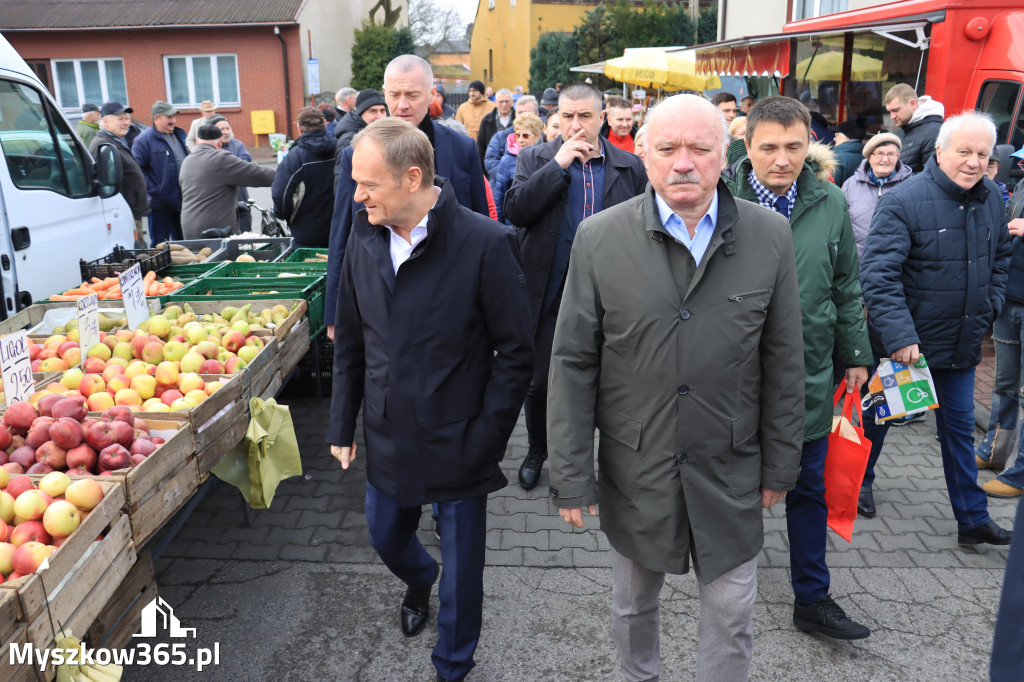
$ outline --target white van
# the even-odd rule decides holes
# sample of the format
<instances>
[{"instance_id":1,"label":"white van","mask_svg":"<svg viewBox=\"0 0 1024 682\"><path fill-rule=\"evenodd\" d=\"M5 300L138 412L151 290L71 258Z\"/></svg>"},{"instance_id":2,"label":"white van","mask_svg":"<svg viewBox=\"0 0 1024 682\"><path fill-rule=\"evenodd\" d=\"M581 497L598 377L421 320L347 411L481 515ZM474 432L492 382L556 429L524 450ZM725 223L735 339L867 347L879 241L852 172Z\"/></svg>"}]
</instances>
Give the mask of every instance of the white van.
<instances>
[{"instance_id":1,"label":"white van","mask_svg":"<svg viewBox=\"0 0 1024 682\"><path fill-rule=\"evenodd\" d=\"M134 245L134 220L129 206L119 193L121 182L120 158L111 146L101 148L100 157L95 162L47 90L6 40L0 35L0 148L4 160L0 167L0 319L4 319L34 302L81 283L80 259L93 260L110 254L116 244L130 248Z\"/></svg>"}]
</instances>

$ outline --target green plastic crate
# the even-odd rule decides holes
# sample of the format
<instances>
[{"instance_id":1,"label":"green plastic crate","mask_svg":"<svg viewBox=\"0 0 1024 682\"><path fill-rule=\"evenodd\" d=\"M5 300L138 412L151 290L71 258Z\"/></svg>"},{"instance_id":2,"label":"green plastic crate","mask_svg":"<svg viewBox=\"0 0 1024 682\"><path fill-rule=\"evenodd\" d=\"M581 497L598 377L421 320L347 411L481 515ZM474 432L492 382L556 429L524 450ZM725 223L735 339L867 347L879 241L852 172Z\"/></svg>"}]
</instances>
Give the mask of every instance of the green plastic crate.
<instances>
[{"instance_id":1,"label":"green plastic crate","mask_svg":"<svg viewBox=\"0 0 1024 682\"><path fill-rule=\"evenodd\" d=\"M304 298L307 302L311 338L325 329L324 314L326 279L325 275L304 275L295 277L279 278L261 278L223 277L209 276L195 281L163 298L163 305L179 301L234 300L253 300L289 298ZM252 293L255 291L264 291L267 293Z\"/></svg>"},{"instance_id":2,"label":"green plastic crate","mask_svg":"<svg viewBox=\"0 0 1024 682\"><path fill-rule=\"evenodd\" d=\"M295 249L295 250L285 258L283 262L303 262L307 259L313 258L318 254L327 255L330 249L303 248ZM323 264L326 265L327 260L322 260Z\"/></svg>"},{"instance_id":3,"label":"green plastic crate","mask_svg":"<svg viewBox=\"0 0 1024 682\"><path fill-rule=\"evenodd\" d=\"M219 278L252 278L285 280L289 277L278 277L282 273L304 276L321 276L326 274L326 264L296 262L292 263L257 262L253 263L245 262L226 262L212 275Z\"/></svg>"},{"instance_id":4,"label":"green plastic crate","mask_svg":"<svg viewBox=\"0 0 1024 682\"><path fill-rule=\"evenodd\" d=\"M158 272L158 276L161 278L168 276L174 277L183 281L198 279L205 276L210 275L227 264L226 262L200 262L202 263L184 264L174 264L167 267Z\"/></svg>"}]
</instances>

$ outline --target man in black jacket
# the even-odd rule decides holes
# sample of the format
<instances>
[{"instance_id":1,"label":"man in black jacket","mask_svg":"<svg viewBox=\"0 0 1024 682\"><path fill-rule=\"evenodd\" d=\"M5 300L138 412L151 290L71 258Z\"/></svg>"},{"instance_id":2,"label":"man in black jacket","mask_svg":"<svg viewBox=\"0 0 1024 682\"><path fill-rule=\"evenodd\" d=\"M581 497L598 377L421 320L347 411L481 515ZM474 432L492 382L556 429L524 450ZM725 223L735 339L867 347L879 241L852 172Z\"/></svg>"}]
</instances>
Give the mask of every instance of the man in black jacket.
<instances>
[{"instance_id":1,"label":"man in black jacket","mask_svg":"<svg viewBox=\"0 0 1024 682\"><path fill-rule=\"evenodd\" d=\"M914 173L920 173L924 168L928 160L934 156L936 139L943 120L944 106L927 96L918 97L915 90L907 84L900 83L893 86L885 95L884 105L895 125L899 126L901 135L903 139L900 160L911 168Z\"/></svg>"},{"instance_id":2,"label":"man in black jacket","mask_svg":"<svg viewBox=\"0 0 1024 682\"><path fill-rule=\"evenodd\" d=\"M298 113L297 122L302 133L277 168L271 190L275 215L288 223L297 248L328 248L330 227L334 200L334 177L333 173L335 144L333 139L326 131L326 122L323 114L317 107L305 107Z\"/></svg>"},{"instance_id":3,"label":"man in black jacket","mask_svg":"<svg viewBox=\"0 0 1024 682\"><path fill-rule=\"evenodd\" d=\"M578 224L585 218L642 193L647 186L647 174L639 157L620 150L599 135L604 119L601 92L591 84L577 83L565 87L559 95L557 115L561 117L561 137L548 143L533 145L520 152L513 182L505 196L504 214L520 231L519 240L531 300L535 351L534 375L526 398L525 415L529 440L529 451L519 470L519 482L527 491L537 485L543 464L547 458L546 429L547 382L553 336L572 244Z\"/></svg>"},{"instance_id":4,"label":"man in black jacket","mask_svg":"<svg viewBox=\"0 0 1024 682\"><path fill-rule=\"evenodd\" d=\"M99 130L89 145L89 152L96 158L100 145L113 145L121 158L123 179L121 192L131 209L136 226L135 237L137 245L144 247L144 243L140 241L142 233L141 220L150 210L147 194L146 180L127 143L126 136L131 126L131 114L134 110L125 107L118 102L106 102L100 110Z\"/></svg>"},{"instance_id":5,"label":"man in black jacket","mask_svg":"<svg viewBox=\"0 0 1024 682\"><path fill-rule=\"evenodd\" d=\"M981 360L981 343L1004 303L1011 250L1000 190L984 176L996 136L996 128L988 115L971 112L947 119L937 135L935 156L922 171L879 199L865 245L860 274L870 327L877 345L895 361L912 366L923 354L932 373L939 406L936 419L948 492L958 527L958 542L964 545L987 544L1004 545L1011 543L1011 532L1001 528L989 515L986 495L977 482L978 471L973 444L975 367ZM865 422L865 436L876 445L884 439L888 426Z\"/></svg>"},{"instance_id":6,"label":"man in black jacket","mask_svg":"<svg viewBox=\"0 0 1024 682\"><path fill-rule=\"evenodd\" d=\"M342 151L350 145L352 139L358 132L377 119L388 115L385 99L379 91L372 89L367 89L358 93L355 108L343 116L334 127L334 135L337 139L335 154L334 178L337 182Z\"/></svg>"},{"instance_id":7,"label":"man in black jacket","mask_svg":"<svg viewBox=\"0 0 1024 682\"><path fill-rule=\"evenodd\" d=\"M513 105L513 98L510 90L504 88L497 91L495 98L496 108L484 117L481 122L477 137L477 143L482 167L486 169L485 158L488 146L495 133L512 127L515 119L516 111Z\"/></svg>"},{"instance_id":8,"label":"man in black jacket","mask_svg":"<svg viewBox=\"0 0 1024 682\"><path fill-rule=\"evenodd\" d=\"M383 119L372 124L354 138L351 175L356 185L354 200L366 206L356 215L343 264L337 299L335 345L333 391L328 438L332 453L346 470L355 456L354 431L361 402L367 456L366 512L371 542L388 568L408 586L400 611L403 634L418 635L429 617L430 591L440 572L438 638L432 657L438 680L463 680L472 667L482 621L487 495L508 485L499 465L522 404L531 369L530 304L512 230L459 205L449 182L435 186L433 151L427 135L402 119ZM424 503L436 503L440 520L442 572L415 535Z\"/></svg>"}]
</instances>

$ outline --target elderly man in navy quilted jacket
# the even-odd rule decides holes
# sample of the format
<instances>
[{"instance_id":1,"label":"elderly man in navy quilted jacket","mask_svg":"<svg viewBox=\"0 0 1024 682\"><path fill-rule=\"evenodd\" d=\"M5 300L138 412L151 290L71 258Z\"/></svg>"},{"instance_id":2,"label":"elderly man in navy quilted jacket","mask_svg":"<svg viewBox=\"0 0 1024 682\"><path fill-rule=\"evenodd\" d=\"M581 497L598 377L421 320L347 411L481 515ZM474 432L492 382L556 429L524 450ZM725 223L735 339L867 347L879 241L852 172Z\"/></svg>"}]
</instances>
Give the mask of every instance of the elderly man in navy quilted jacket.
<instances>
[{"instance_id":1,"label":"elderly man in navy quilted jacket","mask_svg":"<svg viewBox=\"0 0 1024 682\"><path fill-rule=\"evenodd\" d=\"M877 343L893 360L911 365L923 354L932 370L939 406L936 417L946 483L958 528L958 542L963 545L1008 545L1012 535L989 517L986 494L978 484L972 434L974 427L973 400L975 367L981 360L981 342L1004 303L1011 247L1000 191L984 174L996 137L996 126L987 115L969 111L944 121L937 137L935 157L928 161L923 171L880 199L867 238L861 264L861 281L871 329ZM874 428L868 438L884 438L886 428Z\"/></svg>"}]
</instances>

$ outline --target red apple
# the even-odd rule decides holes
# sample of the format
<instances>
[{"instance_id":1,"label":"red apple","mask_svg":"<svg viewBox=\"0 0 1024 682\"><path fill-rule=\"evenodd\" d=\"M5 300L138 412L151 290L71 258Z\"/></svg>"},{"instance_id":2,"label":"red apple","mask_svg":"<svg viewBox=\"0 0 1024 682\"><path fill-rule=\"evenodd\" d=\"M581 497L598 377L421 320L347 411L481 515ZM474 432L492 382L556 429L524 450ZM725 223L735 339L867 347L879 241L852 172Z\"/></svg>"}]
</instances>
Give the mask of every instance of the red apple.
<instances>
[{"instance_id":1,"label":"red apple","mask_svg":"<svg viewBox=\"0 0 1024 682\"><path fill-rule=\"evenodd\" d=\"M23 575L34 573L46 558L52 554L52 549L46 546L50 542L44 543L37 541L30 541L23 544L16 549L13 555L12 562L15 571Z\"/></svg>"},{"instance_id":2,"label":"red apple","mask_svg":"<svg viewBox=\"0 0 1024 682\"><path fill-rule=\"evenodd\" d=\"M10 462L20 465L23 469L27 469L36 462L36 449L27 445L22 447L10 454Z\"/></svg>"},{"instance_id":3,"label":"red apple","mask_svg":"<svg viewBox=\"0 0 1024 682\"><path fill-rule=\"evenodd\" d=\"M44 475L53 472L55 469L49 464L37 461L26 470L26 474L33 475Z\"/></svg>"},{"instance_id":4,"label":"red apple","mask_svg":"<svg viewBox=\"0 0 1024 682\"><path fill-rule=\"evenodd\" d=\"M30 429L25 439L25 446L31 448L36 449L46 442L51 439L49 435L49 431L47 425Z\"/></svg>"},{"instance_id":5,"label":"red apple","mask_svg":"<svg viewBox=\"0 0 1024 682\"><path fill-rule=\"evenodd\" d=\"M204 361L200 367L199 374L225 374L225 367L220 361L212 359Z\"/></svg>"},{"instance_id":6,"label":"red apple","mask_svg":"<svg viewBox=\"0 0 1024 682\"><path fill-rule=\"evenodd\" d=\"M147 455L137 454L132 454L130 458L133 467L138 466L147 459Z\"/></svg>"},{"instance_id":7,"label":"red apple","mask_svg":"<svg viewBox=\"0 0 1024 682\"><path fill-rule=\"evenodd\" d=\"M15 500L23 491L34 489L34 484L30 478L26 475L12 475L8 484L5 489Z\"/></svg>"},{"instance_id":8,"label":"red apple","mask_svg":"<svg viewBox=\"0 0 1024 682\"><path fill-rule=\"evenodd\" d=\"M9 426L0 423L0 450L5 450L10 446L13 441L13 434Z\"/></svg>"},{"instance_id":9,"label":"red apple","mask_svg":"<svg viewBox=\"0 0 1024 682\"><path fill-rule=\"evenodd\" d=\"M52 406L51 410L53 417L57 418L64 417L70 417L80 422L85 419L88 411L86 398L80 395L72 395L66 397Z\"/></svg>"},{"instance_id":10,"label":"red apple","mask_svg":"<svg viewBox=\"0 0 1024 682\"><path fill-rule=\"evenodd\" d=\"M27 433L33 421L40 415L34 406L27 402L16 402L8 406L3 416L3 421L16 433L23 435Z\"/></svg>"},{"instance_id":11,"label":"red apple","mask_svg":"<svg viewBox=\"0 0 1024 682\"><path fill-rule=\"evenodd\" d=\"M154 444L159 445L163 444L166 442L163 438L159 437L151 437L151 440Z\"/></svg>"},{"instance_id":12,"label":"red apple","mask_svg":"<svg viewBox=\"0 0 1024 682\"><path fill-rule=\"evenodd\" d=\"M37 403L37 407L41 415L46 416L52 416L52 406L65 396L62 394L48 394L41 397Z\"/></svg>"},{"instance_id":13,"label":"red apple","mask_svg":"<svg viewBox=\"0 0 1024 682\"><path fill-rule=\"evenodd\" d=\"M49 427L48 432L51 440L59 446L67 450L76 447L82 443L85 438L82 425L77 421L71 418L63 417Z\"/></svg>"},{"instance_id":14,"label":"red apple","mask_svg":"<svg viewBox=\"0 0 1024 682\"><path fill-rule=\"evenodd\" d=\"M30 521L23 521L15 527L11 535L10 543L16 546L20 546L28 542L39 542L43 544L50 544L52 538L46 531L41 521L35 520Z\"/></svg>"},{"instance_id":15,"label":"red apple","mask_svg":"<svg viewBox=\"0 0 1024 682\"><path fill-rule=\"evenodd\" d=\"M132 455L139 454L146 456L151 454L157 449L157 445L150 440L145 438L136 438L131 445L129 450Z\"/></svg>"},{"instance_id":16,"label":"red apple","mask_svg":"<svg viewBox=\"0 0 1024 682\"><path fill-rule=\"evenodd\" d=\"M117 443L117 432L115 428L111 423L105 422L100 422L93 425L86 434L86 439L90 447L98 452L111 445Z\"/></svg>"},{"instance_id":17,"label":"red apple","mask_svg":"<svg viewBox=\"0 0 1024 682\"><path fill-rule=\"evenodd\" d=\"M26 469L19 464L15 462L8 462L0 466L2 468L9 472L10 475L19 474L24 474Z\"/></svg>"},{"instance_id":18,"label":"red apple","mask_svg":"<svg viewBox=\"0 0 1024 682\"><path fill-rule=\"evenodd\" d=\"M5 449L8 454L12 453L13 451L22 446L25 445L25 440L23 435L18 435L13 435L11 444Z\"/></svg>"},{"instance_id":19,"label":"red apple","mask_svg":"<svg viewBox=\"0 0 1024 682\"><path fill-rule=\"evenodd\" d=\"M105 422L122 421L134 425L135 418L134 414L130 408L124 405L117 405L104 410L100 418Z\"/></svg>"},{"instance_id":20,"label":"red apple","mask_svg":"<svg viewBox=\"0 0 1024 682\"><path fill-rule=\"evenodd\" d=\"M130 454L127 449L118 443L116 443L101 450L99 457L99 467L101 471L111 471L124 468L130 466Z\"/></svg>"},{"instance_id":21,"label":"red apple","mask_svg":"<svg viewBox=\"0 0 1024 682\"><path fill-rule=\"evenodd\" d=\"M105 368L106 363L101 357L88 357L83 364L83 371L88 374L102 374Z\"/></svg>"},{"instance_id":22,"label":"red apple","mask_svg":"<svg viewBox=\"0 0 1024 682\"><path fill-rule=\"evenodd\" d=\"M160 399L165 405L170 406L177 400L184 397L182 393L175 389L167 389L162 395Z\"/></svg>"},{"instance_id":23,"label":"red apple","mask_svg":"<svg viewBox=\"0 0 1024 682\"><path fill-rule=\"evenodd\" d=\"M4 450L0 450L0 466L9 462L9 454Z\"/></svg>"},{"instance_id":24,"label":"red apple","mask_svg":"<svg viewBox=\"0 0 1024 682\"><path fill-rule=\"evenodd\" d=\"M63 470L66 466L67 449L61 447L53 441L48 441L37 449L35 456L36 461L50 466L52 470Z\"/></svg>"},{"instance_id":25,"label":"red apple","mask_svg":"<svg viewBox=\"0 0 1024 682\"><path fill-rule=\"evenodd\" d=\"M83 444L71 449L67 452L66 462L69 469L82 469L86 472L95 470L98 460L98 456L95 450L87 444Z\"/></svg>"},{"instance_id":26,"label":"red apple","mask_svg":"<svg viewBox=\"0 0 1024 682\"><path fill-rule=\"evenodd\" d=\"M147 423L142 419L135 416L133 424L134 428L138 430L142 430L148 433L149 431L149 427Z\"/></svg>"},{"instance_id":27,"label":"red apple","mask_svg":"<svg viewBox=\"0 0 1024 682\"><path fill-rule=\"evenodd\" d=\"M125 448L129 447L135 434L135 430L132 424L120 420L116 420L110 423L115 429L117 436L117 442Z\"/></svg>"}]
</instances>

